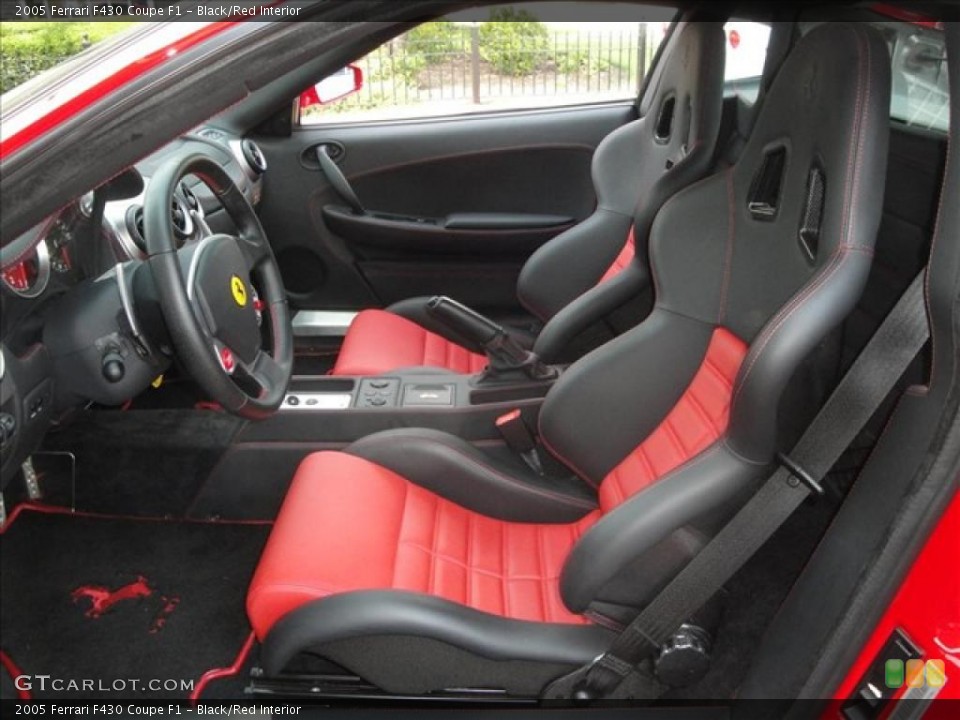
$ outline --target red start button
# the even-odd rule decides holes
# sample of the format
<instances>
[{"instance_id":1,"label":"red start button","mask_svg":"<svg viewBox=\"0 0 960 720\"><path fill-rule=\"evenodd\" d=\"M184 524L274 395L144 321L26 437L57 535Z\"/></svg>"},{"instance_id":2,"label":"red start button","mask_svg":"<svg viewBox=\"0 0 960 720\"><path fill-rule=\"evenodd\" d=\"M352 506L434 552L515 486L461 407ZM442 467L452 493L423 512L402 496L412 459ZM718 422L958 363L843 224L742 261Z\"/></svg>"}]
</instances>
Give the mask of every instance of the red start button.
<instances>
[{"instance_id":1,"label":"red start button","mask_svg":"<svg viewBox=\"0 0 960 720\"><path fill-rule=\"evenodd\" d=\"M228 347L224 347L219 350L219 355L221 363L225 371L231 374L234 370L236 365L234 356L231 350Z\"/></svg>"}]
</instances>

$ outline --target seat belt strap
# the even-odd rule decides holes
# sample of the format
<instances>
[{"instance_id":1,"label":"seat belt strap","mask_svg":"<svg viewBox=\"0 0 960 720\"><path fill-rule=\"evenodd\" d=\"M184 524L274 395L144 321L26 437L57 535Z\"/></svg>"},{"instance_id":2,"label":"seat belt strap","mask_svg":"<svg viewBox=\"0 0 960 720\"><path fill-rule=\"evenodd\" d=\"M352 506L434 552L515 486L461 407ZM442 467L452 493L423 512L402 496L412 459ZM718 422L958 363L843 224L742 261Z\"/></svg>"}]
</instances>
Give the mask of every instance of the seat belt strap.
<instances>
[{"instance_id":1,"label":"seat belt strap","mask_svg":"<svg viewBox=\"0 0 960 720\"><path fill-rule=\"evenodd\" d=\"M930 337L924 298L924 270L912 283L866 346L789 455L749 501L636 618L616 637L609 650L587 667L574 692L579 699L603 698L616 688L641 661L653 655L692 614L705 604L746 562L809 496L874 414Z\"/></svg>"}]
</instances>

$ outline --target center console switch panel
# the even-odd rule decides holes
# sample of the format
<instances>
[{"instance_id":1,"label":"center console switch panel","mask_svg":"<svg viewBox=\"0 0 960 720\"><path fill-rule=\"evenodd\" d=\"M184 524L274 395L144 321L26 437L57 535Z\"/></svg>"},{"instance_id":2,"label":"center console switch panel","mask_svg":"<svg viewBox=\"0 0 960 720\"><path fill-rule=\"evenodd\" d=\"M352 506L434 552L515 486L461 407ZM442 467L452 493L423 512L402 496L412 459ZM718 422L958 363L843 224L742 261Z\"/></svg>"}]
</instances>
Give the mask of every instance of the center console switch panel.
<instances>
[{"instance_id":1,"label":"center console switch panel","mask_svg":"<svg viewBox=\"0 0 960 720\"><path fill-rule=\"evenodd\" d=\"M355 407L362 408L374 408L397 407L399 398L400 380L396 378L388 378L374 377L361 379Z\"/></svg>"}]
</instances>

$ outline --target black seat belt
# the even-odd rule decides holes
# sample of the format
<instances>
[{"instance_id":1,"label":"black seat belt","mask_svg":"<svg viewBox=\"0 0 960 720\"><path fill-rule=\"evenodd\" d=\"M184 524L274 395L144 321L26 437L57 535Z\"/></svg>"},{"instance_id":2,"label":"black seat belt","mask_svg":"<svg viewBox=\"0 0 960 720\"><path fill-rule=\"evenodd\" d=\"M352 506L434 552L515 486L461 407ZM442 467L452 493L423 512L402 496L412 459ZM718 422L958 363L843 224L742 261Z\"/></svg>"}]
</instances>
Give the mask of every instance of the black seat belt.
<instances>
[{"instance_id":1,"label":"black seat belt","mask_svg":"<svg viewBox=\"0 0 960 720\"><path fill-rule=\"evenodd\" d=\"M610 694L644 660L653 656L662 644L733 576L811 493L822 493L819 483L868 422L930 337L924 298L925 270L916 277L836 388L787 458L780 456L781 466L746 504L641 613L619 634L607 651L588 666L577 671L578 678L573 683L574 697L582 700L602 698ZM663 688L650 678L650 693L658 693ZM570 675L558 682L574 680Z\"/></svg>"}]
</instances>

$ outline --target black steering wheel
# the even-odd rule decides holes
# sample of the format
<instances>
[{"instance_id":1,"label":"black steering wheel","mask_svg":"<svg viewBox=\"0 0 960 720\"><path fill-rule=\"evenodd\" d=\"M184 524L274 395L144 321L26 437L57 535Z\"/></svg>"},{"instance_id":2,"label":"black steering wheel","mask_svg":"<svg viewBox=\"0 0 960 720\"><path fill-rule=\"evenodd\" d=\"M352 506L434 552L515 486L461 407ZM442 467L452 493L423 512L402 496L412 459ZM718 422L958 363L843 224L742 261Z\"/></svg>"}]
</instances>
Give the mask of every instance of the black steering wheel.
<instances>
[{"instance_id":1,"label":"black steering wheel","mask_svg":"<svg viewBox=\"0 0 960 720\"><path fill-rule=\"evenodd\" d=\"M281 405L292 374L292 331L283 283L273 253L254 210L222 166L205 155L195 154L165 163L151 178L144 202L144 236L149 262L167 327L181 362L205 391L228 411L247 419L261 419L270 415ZM177 251L171 220L173 197L179 183L189 173L199 178L211 189L238 229L238 235L212 234ZM269 322L269 349L264 349L260 324ZM259 295L250 280L256 278Z\"/></svg>"}]
</instances>

